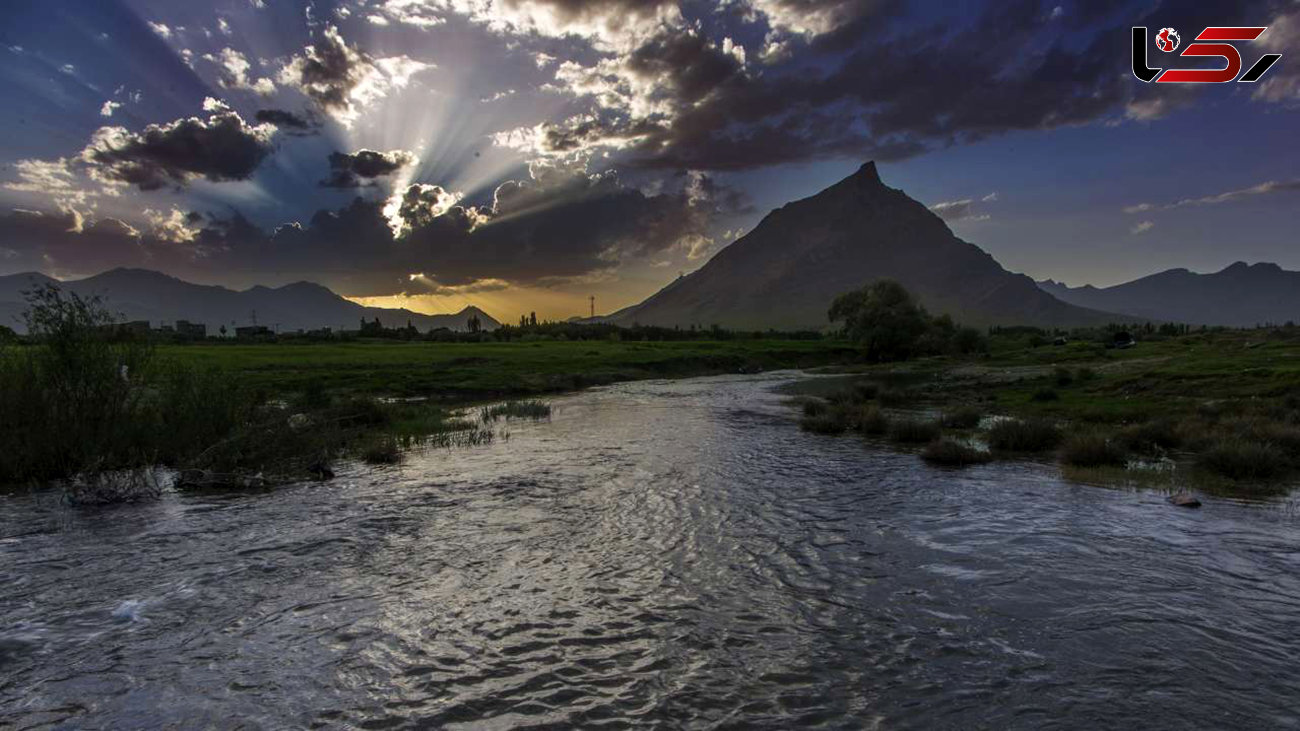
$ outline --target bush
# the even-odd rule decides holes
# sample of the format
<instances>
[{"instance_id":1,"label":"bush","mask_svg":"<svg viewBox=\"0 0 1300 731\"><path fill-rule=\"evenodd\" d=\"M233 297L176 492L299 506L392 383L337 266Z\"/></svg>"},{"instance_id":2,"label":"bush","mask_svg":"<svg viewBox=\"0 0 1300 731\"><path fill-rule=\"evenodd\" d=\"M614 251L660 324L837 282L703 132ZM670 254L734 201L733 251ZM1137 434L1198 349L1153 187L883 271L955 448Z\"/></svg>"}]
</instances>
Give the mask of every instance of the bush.
<instances>
[{"instance_id":1,"label":"bush","mask_svg":"<svg viewBox=\"0 0 1300 731\"><path fill-rule=\"evenodd\" d=\"M1062 433L1052 421L1038 419L1028 420L1006 419L995 424L988 430L987 437L990 447L995 450L1015 452L1043 452L1054 448L1062 441Z\"/></svg>"},{"instance_id":2,"label":"bush","mask_svg":"<svg viewBox=\"0 0 1300 731\"><path fill-rule=\"evenodd\" d=\"M1240 418L1226 421L1222 426L1232 434L1247 441L1272 445L1293 461L1300 461L1300 428L1292 425L1259 418Z\"/></svg>"},{"instance_id":3,"label":"bush","mask_svg":"<svg viewBox=\"0 0 1300 731\"><path fill-rule=\"evenodd\" d=\"M404 457L400 446L394 438L386 436L371 441L361 452L361 457L366 463L374 465L388 465L400 463Z\"/></svg>"},{"instance_id":4,"label":"bush","mask_svg":"<svg viewBox=\"0 0 1300 731\"><path fill-rule=\"evenodd\" d=\"M1074 380L1074 376L1069 369L1058 365L1054 370L1053 377L1054 383L1059 387L1066 387L1072 384Z\"/></svg>"},{"instance_id":5,"label":"bush","mask_svg":"<svg viewBox=\"0 0 1300 731\"><path fill-rule=\"evenodd\" d=\"M856 401L868 401L876 398L880 392L880 387L878 383L857 383L852 390Z\"/></svg>"},{"instance_id":6,"label":"bush","mask_svg":"<svg viewBox=\"0 0 1300 731\"><path fill-rule=\"evenodd\" d=\"M903 406L913 401L915 397L913 393L906 390L885 388L878 392L877 399L882 406L891 407L898 407Z\"/></svg>"},{"instance_id":7,"label":"bush","mask_svg":"<svg viewBox=\"0 0 1300 731\"><path fill-rule=\"evenodd\" d=\"M804 417L813 417L823 414L829 410L829 404L823 400L814 398L810 398L802 401L802 409Z\"/></svg>"},{"instance_id":8,"label":"bush","mask_svg":"<svg viewBox=\"0 0 1300 731\"><path fill-rule=\"evenodd\" d=\"M872 405L862 407L858 414L856 427L861 433L869 435L882 435L888 432L890 424L888 417L879 407Z\"/></svg>"},{"instance_id":9,"label":"bush","mask_svg":"<svg viewBox=\"0 0 1300 731\"><path fill-rule=\"evenodd\" d=\"M1061 452L1061 461L1067 465L1079 467L1122 467L1128 464L1128 454L1119 444L1100 433L1091 432L1073 435L1066 439Z\"/></svg>"},{"instance_id":10,"label":"bush","mask_svg":"<svg viewBox=\"0 0 1300 731\"><path fill-rule=\"evenodd\" d=\"M800 420L800 425L803 430L818 434L840 434L846 431L849 425L843 410L827 410L811 415L806 415Z\"/></svg>"},{"instance_id":11,"label":"bush","mask_svg":"<svg viewBox=\"0 0 1300 731\"><path fill-rule=\"evenodd\" d=\"M117 336L112 327L112 317L96 298L83 298L48 284L28 293L27 327L35 344L27 346L4 346L0 359L0 483L70 477L86 470L111 470L134 466L149 459L156 445L140 441L150 436L146 397L153 351L147 342Z\"/></svg>"},{"instance_id":12,"label":"bush","mask_svg":"<svg viewBox=\"0 0 1300 731\"><path fill-rule=\"evenodd\" d=\"M1197 466L1212 473L1235 480L1267 480L1279 477L1285 473L1289 466L1286 456L1281 450L1271 444L1254 442L1239 438L1222 440L1200 455L1197 460Z\"/></svg>"},{"instance_id":13,"label":"bush","mask_svg":"<svg viewBox=\"0 0 1300 731\"><path fill-rule=\"evenodd\" d=\"M1031 396L1031 400L1035 402L1050 402L1059 400L1059 395L1057 391L1051 388L1043 388L1034 392Z\"/></svg>"},{"instance_id":14,"label":"bush","mask_svg":"<svg viewBox=\"0 0 1300 731\"><path fill-rule=\"evenodd\" d=\"M1088 367L1080 367L1075 374L1075 380L1079 382L1087 382L1095 379L1097 374L1094 370Z\"/></svg>"},{"instance_id":15,"label":"bush","mask_svg":"<svg viewBox=\"0 0 1300 731\"><path fill-rule=\"evenodd\" d=\"M941 427L937 421L910 419L900 419L892 422L889 426L889 438L893 441L903 443L925 443L938 439L941 435Z\"/></svg>"},{"instance_id":16,"label":"bush","mask_svg":"<svg viewBox=\"0 0 1300 731\"><path fill-rule=\"evenodd\" d=\"M982 417L981 411L972 406L967 406L958 408L941 416L941 422L944 427L959 429L970 429L978 427L981 421Z\"/></svg>"},{"instance_id":17,"label":"bush","mask_svg":"<svg viewBox=\"0 0 1300 731\"><path fill-rule=\"evenodd\" d=\"M1120 431L1116 438L1118 443L1131 450L1146 453L1177 448L1183 444L1183 436L1180 432L1177 424L1170 419L1159 419L1128 427Z\"/></svg>"},{"instance_id":18,"label":"bush","mask_svg":"<svg viewBox=\"0 0 1300 731\"><path fill-rule=\"evenodd\" d=\"M975 448L965 443L949 439L939 439L929 443L920 455L927 462L934 465L959 467L985 463L992 459L992 455L987 452Z\"/></svg>"}]
</instances>

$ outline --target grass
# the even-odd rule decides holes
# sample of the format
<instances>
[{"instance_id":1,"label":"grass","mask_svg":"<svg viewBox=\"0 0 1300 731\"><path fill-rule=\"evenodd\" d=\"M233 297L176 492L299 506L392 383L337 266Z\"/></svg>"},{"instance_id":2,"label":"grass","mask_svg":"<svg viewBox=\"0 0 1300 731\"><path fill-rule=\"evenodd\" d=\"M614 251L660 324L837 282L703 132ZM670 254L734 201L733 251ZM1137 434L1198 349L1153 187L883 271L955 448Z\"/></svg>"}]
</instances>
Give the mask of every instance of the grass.
<instances>
[{"instance_id":1,"label":"grass","mask_svg":"<svg viewBox=\"0 0 1300 731\"><path fill-rule=\"evenodd\" d=\"M448 343L375 341L371 342L251 344L223 343L159 346L158 355L182 364L216 368L232 374L250 389L270 394L306 393L315 388L333 395L416 396L457 403L505 398L520 398L628 380L705 375L817 366L854 361L859 351L844 341L735 340L671 342L587 341Z\"/></svg>"},{"instance_id":2,"label":"grass","mask_svg":"<svg viewBox=\"0 0 1300 731\"><path fill-rule=\"evenodd\" d=\"M1062 439L1062 432L1053 422L1042 419L1023 420L1019 419L1004 419L990 427L987 434L988 443L991 448L999 451L1032 453L1048 451L1059 445Z\"/></svg>"},{"instance_id":3,"label":"grass","mask_svg":"<svg viewBox=\"0 0 1300 731\"><path fill-rule=\"evenodd\" d=\"M962 406L943 413L940 418L941 422L944 427L956 429L974 429L981 423L983 414L978 408L971 406Z\"/></svg>"},{"instance_id":4,"label":"grass","mask_svg":"<svg viewBox=\"0 0 1300 731\"><path fill-rule=\"evenodd\" d=\"M938 421L917 419L899 419L891 422L888 431L889 439L894 442L910 444L926 443L938 439L941 435L941 427Z\"/></svg>"},{"instance_id":5,"label":"grass","mask_svg":"<svg viewBox=\"0 0 1300 731\"><path fill-rule=\"evenodd\" d=\"M864 405L859 407L856 426L857 430L863 434L875 436L887 434L890 428L890 421L887 415L876 405Z\"/></svg>"},{"instance_id":6,"label":"grass","mask_svg":"<svg viewBox=\"0 0 1300 731\"><path fill-rule=\"evenodd\" d=\"M929 443L921 453L922 459L931 464L939 466L960 467L986 463L992 460L992 455L986 451L980 450L966 443L950 439L938 439Z\"/></svg>"},{"instance_id":7,"label":"grass","mask_svg":"<svg viewBox=\"0 0 1300 731\"><path fill-rule=\"evenodd\" d=\"M1196 465L1209 473L1239 481L1266 481L1278 479L1288 472L1291 465L1285 453L1279 448L1269 443L1252 441L1240 438L1228 438L1217 443L1198 456Z\"/></svg>"},{"instance_id":8,"label":"grass","mask_svg":"<svg viewBox=\"0 0 1300 731\"><path fill-rule=\"evenodd\" d=\"M1116 441L1099 432L1086 432L1072 435L1065 439L1059 458L1063 464L1073 467L1123 467L1128 464L1129 458L1127 451Z\"/></svg>"},{"instance_id":9,"label":"grass","mask_svg":"<svg viewBox=\"0 0 1300 731\"><path fill-rule=\"evenodd\" d=\"M495 422L499 419L522 419L541 420L550 418L553 408L547 403L536 400L523 400L517 401L514 400L481 408L480 413L480 420L485 423Z\"/></svg>"},{"instance_id":10,"label":"grass","mask_svg":"<svg viewBox=\"0 0 1300 731\"><path fill-rule=\"evenodd\" d=\"M392 436L384 435L370 441L360 452L360 457L365 463L373 465L393 465L402 462L404 455L401 447L396 439Z\"/></svg>"},{"instance_id":11,"label":"grass","mask_svg":"<svg viewBox=\"0 0 1300 731\"><path fill-rule=\"evenodd\" d=\"M848 422L843 411L839 409L829 409L810 415L806 415L800 420L800 425L803 430L817 434L832 435L841 434L847 431L849 426Z\"/></svg>"}]
</instances>

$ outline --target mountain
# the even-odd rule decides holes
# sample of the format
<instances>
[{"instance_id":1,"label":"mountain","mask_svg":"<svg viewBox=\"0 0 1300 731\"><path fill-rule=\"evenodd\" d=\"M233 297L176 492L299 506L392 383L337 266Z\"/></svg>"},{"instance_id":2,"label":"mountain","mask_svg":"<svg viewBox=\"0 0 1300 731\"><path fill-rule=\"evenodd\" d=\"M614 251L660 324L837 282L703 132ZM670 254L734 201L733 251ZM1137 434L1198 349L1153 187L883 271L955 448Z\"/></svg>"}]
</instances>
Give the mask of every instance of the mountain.
<instances>
[{"instance_id":1,"label":"mountain","mask_svg":"<svg viewBox=\"0 0 1300 731\"><path fill-rule=\"evenodd\" d=\"M1102 288L1087 285L1073 288L1051 280L1039 282L1039 287L1061 300L1080 306L1098 308L1145 318L1195 324L1248 327L1260 324L1300 321L1300 272L1284 270L1278 264L1237 262L1218 272L1203 274L1180 268L1167 270L1123 284Z\"/></svg>"},{"instance_id":2,"label":"mountain","mask_svg":"<svg viewBox=\"0 0 1300 731\"><path fill-rule=\"evenodd\" d=\"M881 182L875 164L869 161L854 174L811 197L788 204L768 214L751 232L721 251L695 273L682 277L640 304L613 314L607 319L622 324L721 326L746 329L821 329L828 326L826 313L834 297L882 278L894 278L914 293L933 314L945 313L966 325L1016 324L1046 326L1074 326L1104 323L1115 317L1062 302L1038 288L1030 277L1008 272L986 252L956 237L944 222L922 204Z\"/></svg>"},{"instance_id":3,"label":"mountain","mask_svg":"<svg viewBox=\"0 0 1300 731\"><path fill-rule=\"evenodd\" d=\"M251 324L255 313L257 323L286 332L322 328L357 330L362 319L373 320L377 318L387 327L403 327L409 322L422 331L443 327L455 330L467 330L469 317L477 315L486 330L499 327L499 323L478 308L470 306L455 314L427 315L401 309L366 307L350 301L317 284L300 282L275 288L257 286L241 291L215 286L193 284L155 271L136 269L115 269L85 279L60 282L39 273L24 273L0 277L0 323L21 331L23 327L22 314L26 307L22 292L40 284L51 283L78 294L101 296L108 308L124 320L148 320L154 326L179 320L205 323L211 335L223 324L229 328Z\"/></svg>"}]
</instances>

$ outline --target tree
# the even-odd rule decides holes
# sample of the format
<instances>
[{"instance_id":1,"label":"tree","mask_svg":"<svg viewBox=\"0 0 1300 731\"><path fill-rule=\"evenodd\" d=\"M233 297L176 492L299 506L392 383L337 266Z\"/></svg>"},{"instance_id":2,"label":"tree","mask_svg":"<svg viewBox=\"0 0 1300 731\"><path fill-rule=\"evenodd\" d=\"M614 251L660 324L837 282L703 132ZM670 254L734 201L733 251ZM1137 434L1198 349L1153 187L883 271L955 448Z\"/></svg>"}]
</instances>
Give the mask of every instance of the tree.
<instances>
[{"instance_id":1,"label":"tree","mask_svg":"<svg viewBox=\"0 0 1300 731\"><path fill-rule=\"evenodd\" d=\"M905 359L914 353L918 341L932 325L927 313L901 284L893 280L883 279L857 290L841 295L834 300L827 315L831 322L843 321L846 335L863 346L867 358L874 361L883 361Z\"/></svg>"}]
</instances>

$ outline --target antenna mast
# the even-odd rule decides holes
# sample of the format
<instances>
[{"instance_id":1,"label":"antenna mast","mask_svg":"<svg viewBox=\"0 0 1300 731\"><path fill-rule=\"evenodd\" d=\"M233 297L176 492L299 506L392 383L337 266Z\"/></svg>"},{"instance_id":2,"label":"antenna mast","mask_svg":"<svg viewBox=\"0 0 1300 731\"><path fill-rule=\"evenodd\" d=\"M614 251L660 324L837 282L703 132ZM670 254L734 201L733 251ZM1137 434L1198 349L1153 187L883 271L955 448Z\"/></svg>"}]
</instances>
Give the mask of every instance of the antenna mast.
<instances>
[{"instance_id":1,"label":"antenna mast","mask_svg":"<svg viewBox=\"0 0 1300 731\"><path fill-rule=\"evenodd\" d=\"M590 317L594 319L594 305L595 299L594 295L589 296L590 308Z\"/></svg>"}]
</instances>

